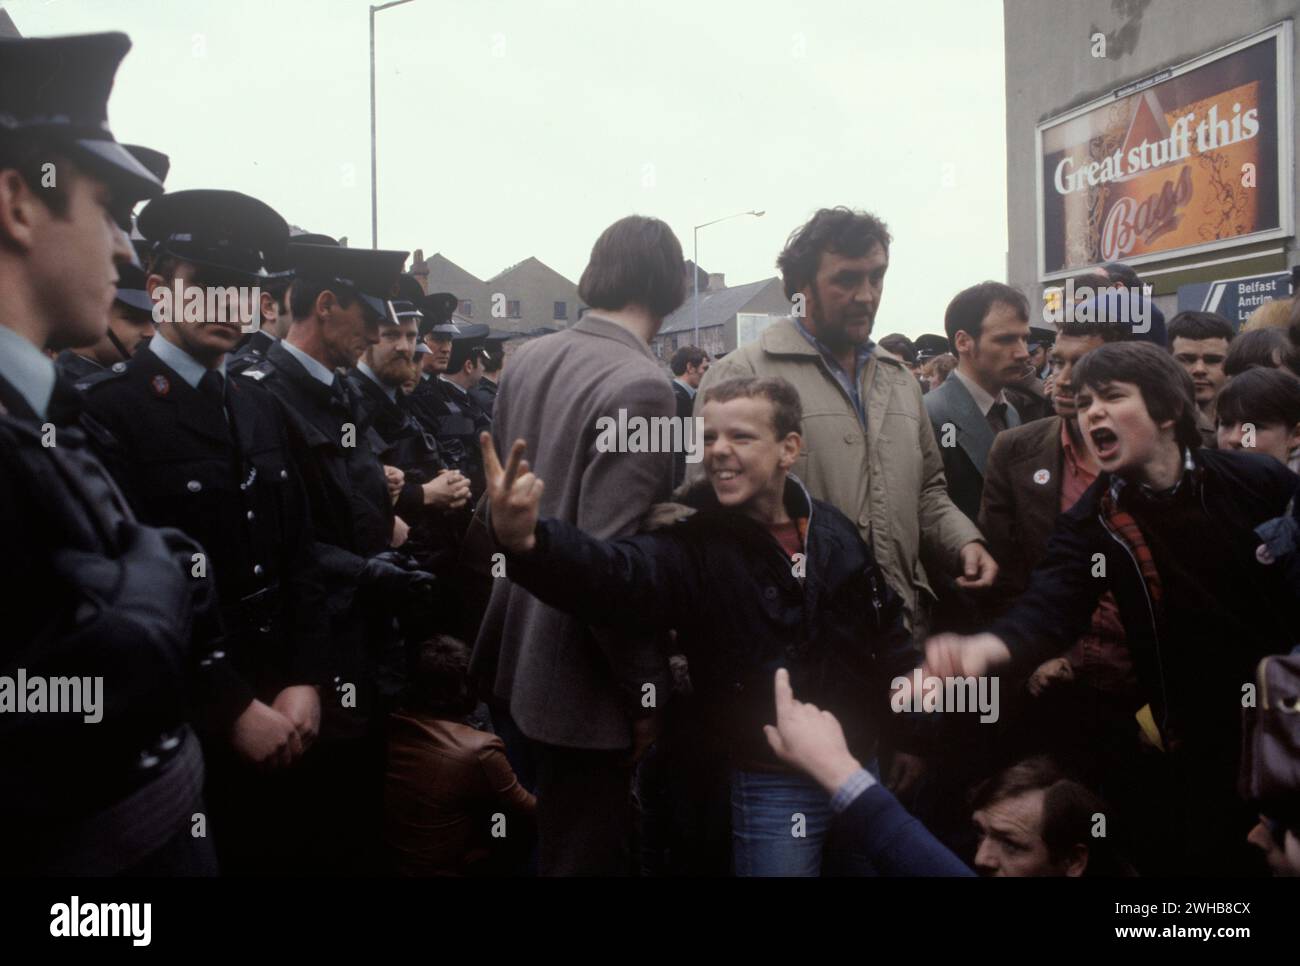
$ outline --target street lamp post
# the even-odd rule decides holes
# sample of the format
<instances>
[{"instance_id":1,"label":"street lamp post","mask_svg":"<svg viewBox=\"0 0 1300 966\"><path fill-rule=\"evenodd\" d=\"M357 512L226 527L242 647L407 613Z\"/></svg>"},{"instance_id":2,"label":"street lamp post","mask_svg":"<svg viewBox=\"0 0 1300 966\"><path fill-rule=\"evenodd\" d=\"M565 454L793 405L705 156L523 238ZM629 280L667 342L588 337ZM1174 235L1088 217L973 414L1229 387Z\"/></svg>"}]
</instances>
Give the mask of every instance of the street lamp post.
<instances>
[{"instance_id":1,"label":"street lamp post","mask_svg":"<svg viewBox=\"0 0 1300 966\"><path fill-rule=\"evenodd\" d=\"M370 131L372 230L372 249L377 249L377 177L376 146L376 90L375 67L375 14L380 11L406 3L412 2L412 0L393 0L391 2L369 7L370 84Z\"/></svg>"},{"instance_id":2,"label":"street lamp post","mask_svg":"<svg viewBox=\"0 0 1300 966\"><path fill-rule=\"evenodd\" d=\"M761 217L766 213L762 210L751 210L741 212L695 226L693 230L693 291L694 313L694 337L693 344L699 347L699 304L698 281L699 268L698 255L698 233L699 229L730 219L746 215Z\"/></svg>"}]
</instances>

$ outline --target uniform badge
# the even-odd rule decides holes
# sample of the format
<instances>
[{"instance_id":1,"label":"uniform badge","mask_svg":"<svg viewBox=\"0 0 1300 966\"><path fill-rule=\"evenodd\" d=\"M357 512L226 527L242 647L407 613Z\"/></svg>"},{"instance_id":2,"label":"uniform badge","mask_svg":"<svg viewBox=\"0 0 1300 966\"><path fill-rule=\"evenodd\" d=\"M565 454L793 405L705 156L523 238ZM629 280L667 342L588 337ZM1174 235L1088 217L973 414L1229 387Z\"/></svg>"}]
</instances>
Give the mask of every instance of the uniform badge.
<instances>
[{"instance_id":1,"label":"uniform badge","mask_svg":"<svg viewBox=\"0 0 1300 966\"><path fill-rule=\"evenodd\" d=\"M1036 471L1033 476L1033 481L1039 485L1044 485L1048 483L1051 477L1049 470L1043 468Z\"/></svg>"},{"instance_id":2,"label":"uniform badge","mask_svg":"<svg viewBox=\"0 0 1300 966\"><path fill-rule=\"evenodd\" d=\"M115 363L111 367L111 371L115 373L120 373L126 371L126 364L123 360Z\"/></svg>"},{"instance_id":3,"label":"uniform badge","mask_svg":"<svg viewBox=\"0 0 1300 966\"><path fill-rule=\"evenodd\" d=\"M166 376L160 374L155 376L151 381L151 387L155 394L160 397L167 395L170 391L170 383Z\"/></svg>"}]
</instances>

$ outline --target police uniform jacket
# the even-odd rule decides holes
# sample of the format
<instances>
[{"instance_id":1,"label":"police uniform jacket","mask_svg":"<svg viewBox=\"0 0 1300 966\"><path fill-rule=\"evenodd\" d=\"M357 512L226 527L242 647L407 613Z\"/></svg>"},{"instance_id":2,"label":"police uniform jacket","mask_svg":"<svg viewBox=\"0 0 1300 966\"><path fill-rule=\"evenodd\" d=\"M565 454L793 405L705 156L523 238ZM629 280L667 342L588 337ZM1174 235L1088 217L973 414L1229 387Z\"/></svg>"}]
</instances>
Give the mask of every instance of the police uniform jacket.
<instances>
[{"instance_id":1,"label":"police uniform jacket","mask_svg":"<svg viewBox=\"0 0 1300 966\"><path fill-rule=\"evenodd\" d=\"M215 580L227 634L221 648L203 657L200 673L205 724L222 734L255 698L270 703L284 686L322 683L327 676L322 652L321 590L312 556L312 532L302 482L290 456L288 429L280 408L270 393L250 382L226 378L225 405L194 388L147 347L127 362L82 382L90 427L105 460L142 520L183 530L197 540L208 554L204 566Z\"/></svg>"}]
</instances>

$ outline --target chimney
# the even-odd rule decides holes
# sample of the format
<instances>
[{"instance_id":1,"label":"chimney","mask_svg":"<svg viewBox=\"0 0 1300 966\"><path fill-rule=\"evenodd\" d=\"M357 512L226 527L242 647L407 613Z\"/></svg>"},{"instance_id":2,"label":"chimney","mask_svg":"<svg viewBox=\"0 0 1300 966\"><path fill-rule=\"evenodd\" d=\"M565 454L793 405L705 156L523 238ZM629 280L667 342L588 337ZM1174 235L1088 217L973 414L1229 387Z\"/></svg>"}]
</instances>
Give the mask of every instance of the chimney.
<instances>
[{"instance_id":1,"label":"chimney","mask_svg":"<svg viewBox=\"0 0 1300 966\"><path fill-rule=\"evenodd\" d=\"M707 288L710 292L715 292L726 288L724 273L709 273Z\"/></svg>"}]
</instances>

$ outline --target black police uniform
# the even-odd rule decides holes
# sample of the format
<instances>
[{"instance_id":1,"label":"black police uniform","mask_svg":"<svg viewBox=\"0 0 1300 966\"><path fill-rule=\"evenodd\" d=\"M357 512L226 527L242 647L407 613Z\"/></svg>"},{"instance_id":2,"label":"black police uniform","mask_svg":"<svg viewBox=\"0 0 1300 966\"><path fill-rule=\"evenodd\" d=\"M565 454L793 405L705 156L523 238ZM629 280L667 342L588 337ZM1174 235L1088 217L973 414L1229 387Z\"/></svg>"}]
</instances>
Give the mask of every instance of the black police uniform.
<instances>
[{"instance_id":1,"label":"black police uniform","mask_svg":"<svg viewBox=\"0 0 1300 966\"><path fill-rule=\"evenodd\" d=\"M237 374L263 361L270 346L275 343L276 339L268 333L262 330L258 330L250 335L229 357L227 363L227 372Z\"/></svg>"},{"instance_id":2,"label":"black police uniform","mask_svg":"<svg viewBox=\"0 0 1300 966\"><path fill-rule=\"evenodd\" d=\"M480 378L478 384L469 390L470 396L487 417L491 419L498 390L498 384L485 376Z\"/></svg>"},{"instance_id":3,"label":"black police uniform","mask_svg":"<svg viewBox=\"0 0 1300 966\"><path fill-rule=\"evenodd\" d=\"M143 521L179 528L203 544L206 568L216 585L227 636L198 662L197 709L210 768L207 796L212 812L213 833L223 873L281 872L307 845L295 841L293 778L264 773L241 758L231 742L231 728L255 699L269 705L289 686L331 686L321 588L312 556L313 542L302 483L290 458L286 419L274 397L253 384L236 384L218 370L205 372L196 388L153 350L169 346L162 333L129 361L78 383L86 398L86 424L103 458ZM262 247L284 243L288 225L263 203L236 192L179 192L150 203L139 216L140 228L158 249L190 263L237 274L256 268Z\"/></svg>"},{"instance_id":4,"label":"black police uniform","mask_svg":"<svg viewBox=\"0 0 1300 966\"><path fill-rule=\"evenodd\" d=\"M142 519L151 524L173 526L195 537L206 551L206 564L215 579L227 636L219 652L206 655L202 666L201 707L206 728L222 737L254 698L270 704L281 689L295 684L328 684L327 664L321 651L325 628L320 615L321 591L311 558L312 536L302 483L290 458L287 425L276 400L258 387L213 374L224 383L215 392L194 388L146 347L130 361L78 384L86 396L87 421L107 464Z\"/></svg>"},{"instance_id":5,"label":"black police uniform","mask_svg":"<svg viewBox=\"0 0 1300 966\"><path fill-rule=\"evenodd\" d=\"M181 533L141 525L75 425L78 396L57 377L47 412L39 413L14 383L0 374L0 532L5 533L5 552L0 555L0 586L4 587L6 628L0 639L0 675L12 680L62 677L103 681L98 723L87 723L83 714L6 710L0 717L0 822L6 830L2 870L12 874L210 873L214 869L209 844L191 835L191 816L202 809L203 762L198 742L185 717L191 634L216 632L208 621L209 583L189 577L188 558L199 548ZM161 193L160 183L114 140L106 124L106 102L118 64L131 45L124 34L114 33L74 37L0 40L0 140L22 144L33 136L77 161L89 176L110 188L123 221L132 201Z\"/></svg>"},{"instance_id":6,"label":"black police uniform","mask_svg":"<svg viewBox=\"0 0 1300 966\"><path fill-rule=\"evenodd\" d=\"M105 368L94 360L68 349L63 351L56 357L55 364L61 376L68 382L74 384L95 374L104 372Z\"/></svg>"}]
</instances>

